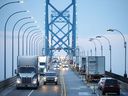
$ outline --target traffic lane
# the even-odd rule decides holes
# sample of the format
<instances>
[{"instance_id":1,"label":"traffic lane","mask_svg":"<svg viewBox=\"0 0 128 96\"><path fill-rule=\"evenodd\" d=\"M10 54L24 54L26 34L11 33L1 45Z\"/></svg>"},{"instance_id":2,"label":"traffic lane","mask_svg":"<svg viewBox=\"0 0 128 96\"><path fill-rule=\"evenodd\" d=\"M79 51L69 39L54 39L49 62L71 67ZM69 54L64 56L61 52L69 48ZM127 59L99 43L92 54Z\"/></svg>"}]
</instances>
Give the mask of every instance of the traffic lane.
<instances>
[{"instance_id":1,"label":"traffic lane","mask_svg":"<svg viewBox=\"0 0 128 96\"><path fill-rule=\"evenodd\" d=\"M87 87L87 86L90 87L91 90L91 89L93 94L96 94L97 96L103 96L102 94L102 91L98 89L98 86L97 83L90 83L86 81L83 75L80 75L77 72L75 72L77 77L80 78L82 82L83 81L84 83L83 83L83 88L84 86ZM114 93L106 93L107 96L128 96L128 90L126 90L126 88L124 89L124 85L122 83L120 85L121 87L120 95L114 94ZM80 89L79 86L75 88L74 89L79 90ZM104 95L104 96L106 96ZM73 88L72 88L73 89ZM86 92L86 91L85 91ZM76 92L77 93L77 92Z\"/></svg>"},{"instance_id":2,"label":"traffic lane","mask_svg":"<svg viewBox=\"0 0 128 96\"><path fill-rule=\"evenodd\" d=\"M48 85L43 85L39 86L39 88L38 89L28 88L22 88L17 90L15 86L12 86L4 90L0 93L0 96L61 96L60 84L58 85L50 84L46 84Z\"/></svg>"},{"instance_id":3,"label":"traffic lane","mask_svg":"<svg viewBox=\"0 0 128 96\"><path fill-rule=\"evenodd\" d=\"M28 94L33 90L29 88L28 90L28 88L22 89L17 90L15 85L12 86L7 88L3 90L0 94L0 96L28 96Z\"/></svg>"},{"instance_id":4,"label":"traffic lane","mask_svg":"<svg viewBox=\"0 0 128 96\"><path fill-rule=\"evenodd\" d=\"M69 70L61 70L62 73L64 78L64 84L65 82L67 96L98 96L95 94L93 94L93 92L91 88L89 86L85 85L83 81L69 68Z\"/></svg>"},{"instance_id":5,"label":"traffic lane","mask_svg":"<svg viewBox=\"0 0 128 96\"><path fill-rule=\"evenodd\" d=\"M87 83L85 80L85 84L86 82L87 84L93 91L95 93L99 96L106 96L107 95L108 96L128 96L128 91L125 90L124 92L124 90L122 86L124 85L120 84L121 88L120 91L120 95L118 95L115 93L106 93L106 95L103 95L102 95L102 91L99 89L98 88L98 84L96 83Z\"/></svg>"},{"instance_id":6,"label":"traffic lane","mask_svg":"<svg viewBox=\"0 0 128 96\"><path fill-rule=\"evenodd\" d=\"M38 90L34 90L29 96L61 96L61 92L60 88L61 90L60 85L48 84L47 85L43 85L38 88Z\"/></svg>"}]
</instances>

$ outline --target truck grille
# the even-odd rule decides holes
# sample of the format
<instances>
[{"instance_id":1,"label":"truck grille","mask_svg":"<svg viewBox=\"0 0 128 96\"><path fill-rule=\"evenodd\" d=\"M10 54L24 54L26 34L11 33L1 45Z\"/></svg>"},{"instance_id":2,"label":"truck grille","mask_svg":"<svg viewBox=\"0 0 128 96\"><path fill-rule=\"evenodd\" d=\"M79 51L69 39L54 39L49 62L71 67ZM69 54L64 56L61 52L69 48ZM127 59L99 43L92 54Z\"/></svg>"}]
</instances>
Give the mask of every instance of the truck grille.
<instances>
[{"instance_id":1,"label":"truck grille","mask_svg":"<svg viewBox=\"0 0 128 96\"><path fill-rule=\"evenodd\" d=\"M29 77L23 77L22 79L22 83L31 83L31 78Z\"/></svg>"}]
</instances>

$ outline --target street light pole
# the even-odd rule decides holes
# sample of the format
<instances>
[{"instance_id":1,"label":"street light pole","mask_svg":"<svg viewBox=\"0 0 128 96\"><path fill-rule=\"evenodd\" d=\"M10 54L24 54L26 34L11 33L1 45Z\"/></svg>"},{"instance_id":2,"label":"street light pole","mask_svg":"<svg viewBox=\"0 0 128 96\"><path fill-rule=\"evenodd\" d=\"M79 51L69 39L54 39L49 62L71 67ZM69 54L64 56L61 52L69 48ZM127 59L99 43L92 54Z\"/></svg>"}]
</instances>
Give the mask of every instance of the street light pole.
<instances>
[{"instance_id":1,"label":"street light pole","mask_svg":"<svg viewBox=\"0 0 128 96\"><path fill-rule=\"evenodd\" d=\"M91 43L92 41L95 47L95 56L97 56L97 51L96 44L93 40L93 38L90 38L89 40Z\"/></svg>"},{"instance_id":2,"label":"street light pole","mask_svg":"<svg viewBox=\"0 0 128 96\"><path fill-rule=\"evenodd\" d=\"M42 34L43 36L42 32L41 34L37 34L34 36L33 36L32 40L31 40L33 45L32 46L33 51L33 55L35 55L35 40L33 39L38 39L36 38L41 37Z\"/></svg>"},{"instance_id":3,"label":"street light pole","mask_svg":"<svg viewBox=\"0 0 128 96\"><path fill-rule=\"evenodd\" d=\"M14 1L6 3L4 5L0 6L0 10L4 7L11 4L18 3L23 3L23 1Z\"/></svg>"},{"instance_id":4,"label":"street light pole","mask_svg":"<svg viewBox=\"0 0 128 96\"><path fill-rule=\"evenodd\" d=\"M38 35L41 35L42 34L41 31L38 31L34 33L30 36L29 41L29 56L31 53L32 49L31 45L31 41L33 41L33 38ZM41 34L36 34L39 32Z\"/></svg>"},{"instance_id":5,"label":"street light pole","mask_svg":"<svg viewBox=\"0 0 128 96\"><path fill-rule=\"evenodd\" d=\"M28 46L28 38L30 34L30 33L35 32L33 33L38 32L39 29L34 29L30 31L29 32L26 37L26 55L30 54L28 52L29 49Z\"/></svg>"},{"instance_id":6,"label":"street light pole","mask_svg":"<svg viewBox=\"0 0 128 96\"><path fill-rule=\"evenodd\" d=\"M124 49L125 53L125 67L124 65L125 68L124 73L124 77L127 78L126 65L127 61L126 63L127 55L127 44L126 40L124 36L121 32L122 31L120 31L116 29L109 29L106 31L111 31L111 32L115 31L119 33L120 33L123 38L124 42L124 47L125 51Z\"/></svg>"},{"instance_id":7,"label":"street light pole","mask_svg":"<svg viewBox=\"0 0 128 96\"><path fill-rule=\"evenodd\" d=\"M24 40L25 34L27 31L28 30L32 28L36 27L38 26L29 26L28 29L27 27L23 33L22 38L22 53L23 57L25 52L24 51Z\"/></svg>"},{"instance_id":8,"label":"street light pole","mask_svg":"<svg viewBox=\"0 0 128 96\"><path fill-rule=\"evenodd\" d=\"M21 30L25 25L30 24L35 22L33 21L29 21L31 22L27 22L23 24L20 28L18 32L18 57L20 54L20 38Z\"/></svg>"},{"instance_id":9,"label":"street light pole","mask_svg":"<svg viewBox=\"0 0 128 96\"><path fill-rule=\"evenodd\" d=\"M8 22L12 16L13 16L20 13L26 12L28 11L19 11L15 12L8 17L5 23L4 28L4 79L6 79L6 35L7 31L6 33L7 29L7 26Z\"/></svg>"},{"instance_id":10,"label":"street light pole","mask_svg":"<svg viewBox=\"0 0 128 96\"><path fill-rule=\"evenodd\" d=\"M38 51L37 49L37 51L35 50L39 47L38 46L37 42L39 42L39 40L43 40L44 39L40 36L41 37L36 38L34 42L34 54L37 55Z\"/></svg>"},{"instance_id":11,"label":"street light pole","mask_svg":"<svg viewBox=\"0 0 128 96\"><path fill-rule=\"evenodd\" d=\"M100 43L101 47L101 56L103 56L103 47L101 41L98 39L94 38L94 40L96 40Z\"/></svg>"},{"instance_id":12,"label":"street light pole","mask_svg":"<svg viewBox=\"0 0 128 96\"><path fill-rule=\"evenodd\" d=\"M40 40L38 44L38 51L37 52L39 56L41 51L42 53L43 45L40 44L43 44L43 40ZM42 46L41 48L39 47ZM43 56L43 53L42 54Z\"/></svg>"},{"instance_id":13,"label":"street light pole","mask_svg":"<svg viewBox=\"0 0 128 96\"><path fill-rule=\"evenodd\" d=\"M26 17L19 19L14 25L12 31L12 76L14 76L14 71L13 73L14 67L14 33L16 25L21 21L27 19L32 18L30 17Z\"/></svg>"},{"instance_id":14,"label":"street light pole","mask_svg":"<svg viewBox=\"0 0 128 96\"><path fill-rule=\"evenodd\" d=\"M110 53L110 72L112 72L112 68L111 59L111 46L110 41L107 37L103 36L96 36L96 38L102 38L102 37L106 39L108 41Z\"/></svg>"}]
</instances>

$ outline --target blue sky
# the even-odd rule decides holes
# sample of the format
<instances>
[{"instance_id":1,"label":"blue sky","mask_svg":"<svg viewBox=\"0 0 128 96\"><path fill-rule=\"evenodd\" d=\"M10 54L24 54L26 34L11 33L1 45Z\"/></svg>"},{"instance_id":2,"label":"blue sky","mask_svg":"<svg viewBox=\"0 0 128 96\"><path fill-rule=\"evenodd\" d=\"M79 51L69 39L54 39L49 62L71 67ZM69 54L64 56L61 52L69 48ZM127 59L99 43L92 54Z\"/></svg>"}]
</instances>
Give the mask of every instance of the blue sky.
<instances>
[{"instance_id":1,"label":"blue sky","mask_svg":"<svg viewBox=\"0 0 128 96\"><path fill-rule=\"evenodd\" d=\"M111 42L112 46L112 56L113 72L116 73L123 75L124 71L120 72L116 68L113 67L119 66L120 66L120 70L124 70L124 51L122 39L120 35L116 32L111 33L106 31L107 29L112 28L120 30L125 36L128 43L128 0L76 0L77 2L77 29L78 45L81 49L81 53L85 53L86 56L88 51L92 48L93 52L94 55L94 48L93 44L88 41L89 39L98 35L103 35L109 38ZM11 34L12 28L15 22L21 18L24 17L32 16L35 18L33 19L37 21L37 24L31 24L34 25L40 26L40 27L44 35L44 24L45 0L24 0L24 4L14 4L4 8L0 11L0 45L3 46L3 30L5 22L8 16L14 12L22 10L27 10L31 11L29 13L19 14L11 18L8 24L7 29L7 53L8 51L7 60L7 64L11 66L10 64L11 60L11 48L10 50L11 44L10 46L11 40ZM109 53L108 46L107 42L103 39L100 40L102 41L104 48L104 55L106 55L106 70L109 70ZM71 0L51 0L52 4L56 4L56 7L61 9L62 10ZM1 68L3 68L3 47L1 47L0 50L0 57L2 57L0 60ZM14 0L0 0L0 6L8 2L9 1L16 1ZM19 23L17 26L15 30L16 31L18 31L20 27L24 22ZM99 42L96 42L98 51L98 54L100 54L100 47L98 43ZM25 21L34 21L30 19ZM2 72L0 72L0 76L2 76ZM11 74L8 74L8 78L9 76L10 78ZM23 30L28 27L27 25ZM128 68L128 63L127 65L127 70ZM8 71L8 72L9 73L12 71ZM0 70L3 71L3 69ZM15 43L17 42L16 40Z\"/></svg>"}]
</instances>

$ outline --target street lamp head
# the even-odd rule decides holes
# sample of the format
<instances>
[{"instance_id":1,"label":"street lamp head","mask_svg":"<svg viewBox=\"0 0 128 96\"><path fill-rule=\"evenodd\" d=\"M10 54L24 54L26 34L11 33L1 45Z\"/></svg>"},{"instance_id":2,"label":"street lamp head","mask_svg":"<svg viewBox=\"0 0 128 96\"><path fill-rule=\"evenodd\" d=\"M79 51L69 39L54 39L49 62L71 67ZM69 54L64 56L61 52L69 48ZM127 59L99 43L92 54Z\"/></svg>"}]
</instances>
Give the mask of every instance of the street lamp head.
<instances>
[{"instance_id":1,"label":"street lamp head","mask_svg":"<svg viewBox=\"0 0 128 96\"><path fill-rule=\"evenodd\" d=\"M34 21L34 23L37 23L37 21Z\"/></svg>"},{"instance_id":2,"label":"street lamp head","mask_svg":"<svg viewBox=\"0 0 128 96\"><path fill-rule=\"evenodd\" d=\"M26 12L30 12L28 9Z\"/></svg>"},{"instance_id":3,"label":"street lamp head","mask_svg":"<svg viewBox=\"0 0 128 96\"><path fill-rule=\"evenodd\" d=\"M96 38L101 38L101 36L96 36Z\"/></svg>"},{"instance_id":4,"label":"street lamp head","mask_svg":"<svg viewBox=\"0 0 128 96\"><path fill-rule=\"evenodd\" d=\"M24 3L24 1L22 0L20 1L18 2L20 3Z\"/></svg>"},{"instance_id":5,"label":"street lamp head","mask_svg":"<svg viewBox=\"0 0 128 96\"><path fill-rule=\"evenodd\" d=\"M110 31L113 32L115 30L113 29L109 29L106 31Z\"/></svg>"},{"instance_id":6,"label":"street lamp head","mask_svg":"<svg viewBox=\"0 0 128 96\"><path fill-rule=\"evenodd\" d=\"M31 19L35 18L31 16Z\"/></svg>"}]
</instances>

